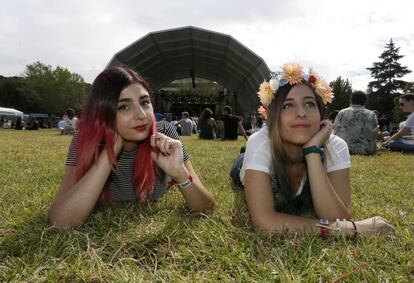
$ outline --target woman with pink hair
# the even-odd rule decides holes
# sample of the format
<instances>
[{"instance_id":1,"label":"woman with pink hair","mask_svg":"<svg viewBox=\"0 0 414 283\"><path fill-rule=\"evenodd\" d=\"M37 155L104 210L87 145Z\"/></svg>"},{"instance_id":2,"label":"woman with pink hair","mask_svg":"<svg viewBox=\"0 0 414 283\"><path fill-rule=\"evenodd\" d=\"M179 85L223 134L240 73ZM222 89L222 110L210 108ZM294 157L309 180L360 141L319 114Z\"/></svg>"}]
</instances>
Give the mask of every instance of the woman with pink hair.
<instances>
[{"instance_id":1,"label":"woman with pink hair","mask_svg":"<svg viewBox=\"0 0 414 283\"><path fill-rule=\"evenodd\" d=\"M89 96L79 121L78 130L73 138L67 159L65 175L48 213L50 223L58 227L70 227L82 224L92 212L99 200L116 202L157 200L173 185L177 185L191 211L202 211L214 205L214 201L210 193L205 189L192 166L187 153L180 141L174 128L164 121L156 124L151 99L152 94L146 81L132 69L124 67L112 67L105 70L95 79Z\"/></svg>"}]
</instances>

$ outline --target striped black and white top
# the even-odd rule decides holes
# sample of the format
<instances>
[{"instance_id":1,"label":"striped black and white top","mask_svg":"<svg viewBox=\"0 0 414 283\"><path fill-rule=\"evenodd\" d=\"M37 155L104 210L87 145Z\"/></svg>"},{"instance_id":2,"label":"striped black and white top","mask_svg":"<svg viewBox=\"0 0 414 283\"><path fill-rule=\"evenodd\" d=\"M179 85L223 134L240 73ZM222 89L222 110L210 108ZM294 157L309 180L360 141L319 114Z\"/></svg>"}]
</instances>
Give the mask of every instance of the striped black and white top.
<instances>
[{"instance_id":1,"label":"striped black and white top","mask_svg":"<svg viewBox=\"0 0 414 283\"><path fill-rule=\"evenodd\" d=\"M127 151L123 150L119 155L117 159L118 170L112 171L107 181L110 188L113 201L137 201L138 197L135 192L133 184L133 163L138 149L133 151ZM157 167L156 174L156 183L154 192L150 195L148 199L153 201L158 200L161 196L165 194L168 189L168 178L165 173L161 168ZM158 132L159 132L171 138L179 140L179 136L176 131L174 126L165 121L161 121L157 123ZM67 158L66 165L73 166L77 166L77 134L74 134ZM183 159L185 163L190 159L183 145Z\"/></svg>"}]
</instances>

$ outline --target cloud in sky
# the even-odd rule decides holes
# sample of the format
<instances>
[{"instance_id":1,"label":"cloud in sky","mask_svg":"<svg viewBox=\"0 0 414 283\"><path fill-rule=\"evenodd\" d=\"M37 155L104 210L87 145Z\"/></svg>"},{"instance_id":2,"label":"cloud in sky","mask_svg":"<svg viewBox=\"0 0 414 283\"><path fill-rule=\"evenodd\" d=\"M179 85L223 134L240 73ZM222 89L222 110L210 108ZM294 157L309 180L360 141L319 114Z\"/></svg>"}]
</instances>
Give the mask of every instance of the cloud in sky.
<instances>
[{"instance_id":1,"label":"cloud in sky","mask_svg":"<svg viewBox=\"0 0 414 283\"><path fill-rule=\"evenodd\" d=\"M371 67L383 50L386 43L392 38L404 57L399 61L405 66L414 71L414 35L412 11L414 11L414 1L355 0L343 1L307 0L285 1L228 1L208 0L192 1L188 0L172 1L165 0L155 1L85 1L81 0L67 1L60 0L30 1L7 0L2 2L0 13L0 74L5 76L20 75L28 64L38 61L54 66L60 65L82 75L90 83L106 65L115 53L150 32L191 25L231 35L265 60L270 68L275 70L282 64L289 61L297 61L312 67L329 81L341 76L350 80L356 89L365 90L371 78L367 67ZM414 81L414 73L403 78L409 81Z\"/></svg>"}]
</instances>

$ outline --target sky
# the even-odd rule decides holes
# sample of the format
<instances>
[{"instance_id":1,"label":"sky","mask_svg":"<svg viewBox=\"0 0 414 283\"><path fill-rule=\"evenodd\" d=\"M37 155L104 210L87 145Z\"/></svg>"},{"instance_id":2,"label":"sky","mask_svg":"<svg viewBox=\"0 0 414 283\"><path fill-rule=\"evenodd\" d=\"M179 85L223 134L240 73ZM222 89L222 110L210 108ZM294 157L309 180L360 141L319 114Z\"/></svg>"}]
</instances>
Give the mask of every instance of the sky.
<instances>
[{"instance_id":1,"label":"sky","mask_svg":"<svg viewBox=\"0 0 414 283\"><path fill-rule=\"evenodd\" d=\"M69 1L57 0L2 0L0 12L0 76L21 76L26 66L38 61L53 67L61 66L79 74L89 83L103 70L114 54L150 32L187 26L194 26L230 35L265 60L270 69L276 71L286 62L300 62L306 68L311 67L329 82L340 76L349 80L355 90L366 90L369 81L374 80L366 68L379 61L379 57L391 38L404 56L399 62L414 72L414 1L408 0L340 0L288 0L253 1L199 0L158 0L150 1L128 0L73 0ZM414 73L402 78L407 81L414 81Z\"/></svg>"}]
</instances>

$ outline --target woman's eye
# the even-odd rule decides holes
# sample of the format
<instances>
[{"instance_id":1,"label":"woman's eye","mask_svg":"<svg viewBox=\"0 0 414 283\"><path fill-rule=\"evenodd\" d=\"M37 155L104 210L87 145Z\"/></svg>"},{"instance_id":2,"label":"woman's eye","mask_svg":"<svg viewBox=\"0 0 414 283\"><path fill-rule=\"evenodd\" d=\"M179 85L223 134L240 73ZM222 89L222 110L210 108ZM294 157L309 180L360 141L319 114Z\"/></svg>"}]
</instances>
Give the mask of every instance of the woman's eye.
<instances>
[{"instance_id":1,"label":"woman's eye","mask_svg":"<svg viewBox=\"0 0 414 283\"><path fill-rule=\"evenodd\" d=\"M127 105L120 105L119 107L118 105L118 110L122 111L126 111L129 110L129 106Z\"/></svg>"},{"instance_id":2,"label":"woman's eye","mask_svg":"<svg viewBox=\"0 0 414 283\"><path fill-rule=\"evenodd\" d=\"M287 103L283 105L283 109L287 109L291 107L292 106L291 103Z\"/></svg>"},{"instance_id":3,"label":"woman's eye","mask_svg":"<svg viewBox=\"0 0 414 283\"><path fill-rule=\"evenodd\" d=\"M305 104L306 107L312 107L316 106L315 102L311 101L307 102Z\"/></svg>"},{"instance_id":4,"label":"woman's eye","mask_svg":"<svg viewBox=\"0 0 414 283\"><path fill-rule=\"evenodd\" d=\"M141 105L143 106L147 106L152 103L148 100L145 100L141 102Z\"/></svg>"}]
</instances>

